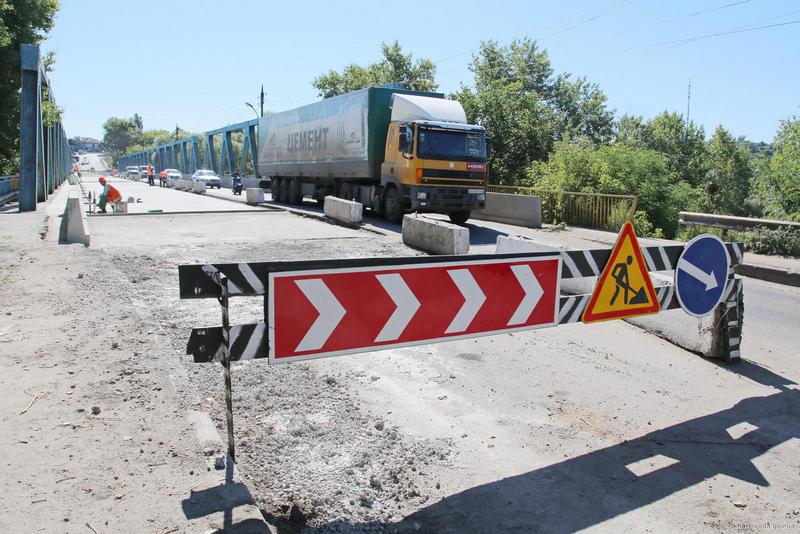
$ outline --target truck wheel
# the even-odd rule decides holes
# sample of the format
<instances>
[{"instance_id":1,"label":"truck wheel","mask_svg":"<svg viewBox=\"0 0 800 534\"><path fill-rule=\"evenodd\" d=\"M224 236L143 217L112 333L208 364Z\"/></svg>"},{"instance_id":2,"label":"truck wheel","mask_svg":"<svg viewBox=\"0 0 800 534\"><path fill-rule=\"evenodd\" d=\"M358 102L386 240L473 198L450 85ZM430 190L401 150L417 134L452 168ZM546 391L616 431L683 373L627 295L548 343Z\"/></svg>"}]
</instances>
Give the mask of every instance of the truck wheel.
<instances>
[{"instance_id":1,"label":"truck wheel","mask_svg":"<svg viewBox=\"0 0 800 534\"><path fill-rule=\"evenodd\" d=\"M279 193L280 185L282 180L280 178L276 178L271 181L270 189L272 201L279 202Z\"/></svg>"},{"instance_id":2,"label":"truck wheel","mask_svg":"<svg viewBox=\"0 0 800 534\"><path fill-rule=\"evenodd\" d=\"M394 187L390 187L386 193L386 196L384 202L384 216L390 223L398 224L402 222L403 213L400 204L400 196L398 190Z\"/></svg>"},{"instance_id":3,"label":"truck wheel","mask_svg":"<svg viewBox=\"0 0 800 534\"><path fill-rule=\"evenodd\" d=\"M280 183L279 190L279 203L288 203L288 194L289 178L282 178Z\"/></svg>"},{"instance_id":4,"label":"truck wheel","mask_svg":"<svg viewBox=\"0 0 800 534\"><path fill-rule=\"evenodd\" d=\"M287 201L289 204L298 205L302 203L301 185L299 178L293 178L289 181L288 188L288 196Z\"/></svg>"},{"instance_id":5,"label":"truck wheel","mask_svg":"<svg viewBox=\"0 0 800 534\"><path fill-rule=\"evenodd\" d=\"M471 212L470 210L463 210L461 211L452 212L448 214L450 220L453 224L462 225L470 218Z\"/></svg>"},{"instance_id":6,"label":"truck wheel","mask_svg":"<svg viewBox=\"0 0 800 534\"><path fill-rule=\"evenodd\" d=\"M346 200L351 201L353 200L353 188L352 184L348 183L344 183L340 188L339 197Z\"/></svg>"}]
</instances>

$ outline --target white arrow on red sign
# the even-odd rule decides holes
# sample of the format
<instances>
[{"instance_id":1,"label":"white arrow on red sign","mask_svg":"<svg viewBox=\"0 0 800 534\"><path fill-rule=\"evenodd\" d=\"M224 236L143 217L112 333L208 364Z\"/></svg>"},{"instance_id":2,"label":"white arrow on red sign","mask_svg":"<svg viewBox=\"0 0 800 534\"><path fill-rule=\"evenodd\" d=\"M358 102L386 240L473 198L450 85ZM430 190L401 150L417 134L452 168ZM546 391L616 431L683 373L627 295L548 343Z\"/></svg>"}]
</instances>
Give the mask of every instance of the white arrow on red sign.
<instances>
[{"instance_id":1,"label":"white arrow on red sign","mask_svg":"<svg viewBox=\"0 0 800 534\"><path fill-rule=\"evenodd\" d=\"M270 340L270 359L272 363L370 351L385 348L452 340L519 330L555 326L557 322L561 260L559 255L516 258L448 262L269 273L268 307Z\"/></svg>"}]
</instances>

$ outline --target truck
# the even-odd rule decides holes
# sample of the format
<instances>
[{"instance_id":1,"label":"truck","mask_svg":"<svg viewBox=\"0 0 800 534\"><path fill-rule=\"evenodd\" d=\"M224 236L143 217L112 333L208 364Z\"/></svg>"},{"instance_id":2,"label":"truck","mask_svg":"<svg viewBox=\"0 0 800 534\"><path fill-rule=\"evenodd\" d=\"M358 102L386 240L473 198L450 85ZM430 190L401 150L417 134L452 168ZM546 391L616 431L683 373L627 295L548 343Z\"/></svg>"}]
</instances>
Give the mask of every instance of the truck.
<instances>
[{"instance_id":1,"label":"truck","mask_svg":"<svg viewBox=\"0 0 800 534\"><path fill-rule=\"evenodd\" d=\"M453 223L462 224L468 220L472 211L484 207L488 177L486 132L482 126L467 124L466 115L461 104L438 93L413 91L391 87L370 87L330 98L298 108L259 118L257 172L271 188L273 199L283 203L298 204L307 196L322 204L328 195L358 202L394 223L399 223L406 212L446 213Z\"/></svg>"}]
</instances>

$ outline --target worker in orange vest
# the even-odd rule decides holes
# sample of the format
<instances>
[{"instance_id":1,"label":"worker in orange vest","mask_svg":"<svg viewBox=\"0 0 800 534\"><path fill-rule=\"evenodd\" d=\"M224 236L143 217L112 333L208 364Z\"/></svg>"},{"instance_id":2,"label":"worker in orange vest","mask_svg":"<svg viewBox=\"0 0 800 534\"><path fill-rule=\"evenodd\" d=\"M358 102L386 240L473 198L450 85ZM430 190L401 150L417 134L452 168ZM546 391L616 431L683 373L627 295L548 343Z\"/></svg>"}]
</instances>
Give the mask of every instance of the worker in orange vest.
<instances>
[{"instance_id":1,"label":"worker in orange vest","mask_svg":"<svg viewBox=\"0 0 800 534\"><path fill-rule=\"evenodd\" d=\"M159 173L159 183L160 187L166 187L167 181L167 177L168 177L167 173L165 169L162 169Z\"/></svg>"},{"instance_id":2,"label":"worker in orange vest","mask_svg":"<svg viewBox=\"0 0 800 534\"><path fill-rule=\"evenodd\" d=\"M148 164L147 169L147 173L148 181L150 186L154 186L154 173L153 168L151 164Z\"/></svg>"},{"instance_id":3,"label":"worker in orange vest","mask_svg":"<svg viewBox=\"0 0 800 534\"><path fill-rule=\"evenodd\" d=\"M106 213L106 207L107 203L116 203L122 200L122 196L118 189L107 183L105 176L99 176L99 182L104 187L98 199L98 213Z\"/></svg>"}]
</instances>

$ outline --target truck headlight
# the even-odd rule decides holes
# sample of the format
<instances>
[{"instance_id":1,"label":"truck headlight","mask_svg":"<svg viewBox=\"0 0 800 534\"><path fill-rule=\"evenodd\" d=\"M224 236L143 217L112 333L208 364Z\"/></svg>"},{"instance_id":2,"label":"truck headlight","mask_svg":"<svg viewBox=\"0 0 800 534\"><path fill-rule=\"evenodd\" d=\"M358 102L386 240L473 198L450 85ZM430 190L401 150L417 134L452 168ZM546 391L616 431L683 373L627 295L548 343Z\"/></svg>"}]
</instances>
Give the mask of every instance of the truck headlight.
<instances>
[{"instance_id":1,"label":"truck headlight","mask_svg":"<svg viewBox=\"0 0 800 534\"><path fill-rule=\"evenodd\" d=\"M420 200L426 200L427 198L427 193L425 192L418 192L417 195L417 199Z\"/></svg>"}]
</instances>

